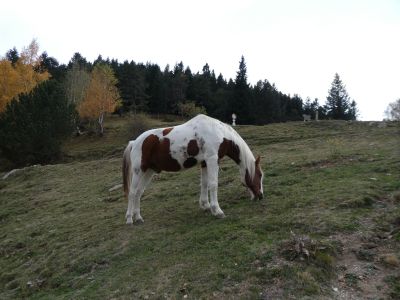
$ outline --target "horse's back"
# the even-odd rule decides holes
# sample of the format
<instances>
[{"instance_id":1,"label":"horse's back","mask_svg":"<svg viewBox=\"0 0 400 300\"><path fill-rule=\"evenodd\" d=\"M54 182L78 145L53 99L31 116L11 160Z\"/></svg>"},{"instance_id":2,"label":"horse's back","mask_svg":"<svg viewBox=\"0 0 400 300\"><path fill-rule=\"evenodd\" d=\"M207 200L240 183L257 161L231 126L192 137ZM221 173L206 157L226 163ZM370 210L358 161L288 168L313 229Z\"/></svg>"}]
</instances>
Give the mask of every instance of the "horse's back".
<instances>
[{"instance_id":1,"label":"horse's back","mask_svg":"<svg viewBox=\"0 0 400 300\"><path fill-rule=\"evenodd\" d=\"M132 155L137 156L133 159L141 166L143 171L150 168L158 172L163 170L168 171L176 171L190 167L198 163L203 161L208 157L217 155L220 147L228 133L231 134L233 129L220 121L204 115L198 115L183 124L171 127L152 129L141 134L136 140L131 142L133 146L133 150Z\"/></svg>"}]
</instances>

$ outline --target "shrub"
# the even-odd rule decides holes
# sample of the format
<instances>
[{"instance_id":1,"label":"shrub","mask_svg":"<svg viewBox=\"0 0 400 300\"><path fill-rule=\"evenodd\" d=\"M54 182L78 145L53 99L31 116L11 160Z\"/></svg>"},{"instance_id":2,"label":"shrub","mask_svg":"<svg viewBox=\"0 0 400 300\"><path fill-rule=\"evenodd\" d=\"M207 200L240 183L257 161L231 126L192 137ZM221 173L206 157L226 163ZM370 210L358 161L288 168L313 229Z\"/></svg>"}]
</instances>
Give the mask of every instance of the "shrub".
<instances>
[{"instance_id":1,"label":"shrub","mask_svg":"<svg viewBox=\"0 0 400 300\"><path fill-rule=\"evenodd\" d=\"M191 118L199 114L205 114L206 112L205 108L202 106L196 106L194 102L189 101L185 103L178 103L178 109L179 113L181 116Z\"/></svg>"},{"instance_id":2,"label":"shrub","mask_svg":"<svg viewBox=\"0 0 400 300\"><path fill-rule=\"evenodd\" d=\"M136 114L133 116L133 120L129 127L129 135L131 140L133 140L137 138L140 134L150 129L151 128L151 124L150 123L149 118L146 114L140 113L141 114Z\"/></svg>"},{"instance_id":3,"label":"shrub","mask_svg":"<svg viewBox=\"0 0 400 300\"><path fill-rule=\"evenodd\" d=\"M39 85L29 93L19 95L18 100L14 99L7 105L6 109L0 116L0 150L5 157L18 166L27 164L38 163L46 163L55 160L60 156L61 150L61 142L73 131L73 118L75 111L73 106L67 103L64 91L58 82L50 80Z\"/></svg>"}]
</instances>

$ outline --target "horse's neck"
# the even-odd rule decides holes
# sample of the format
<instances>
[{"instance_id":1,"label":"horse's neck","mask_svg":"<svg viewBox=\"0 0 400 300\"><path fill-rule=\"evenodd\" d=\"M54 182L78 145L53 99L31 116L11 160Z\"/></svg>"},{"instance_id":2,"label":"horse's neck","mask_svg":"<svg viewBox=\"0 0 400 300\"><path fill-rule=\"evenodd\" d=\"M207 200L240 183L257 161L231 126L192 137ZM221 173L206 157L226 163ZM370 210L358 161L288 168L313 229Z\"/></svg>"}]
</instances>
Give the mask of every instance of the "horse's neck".
<instances>
[{"instance_id":1,"label":"horse's neck","mask_svg":"<svg viewBox=\"0 0 400 300\"><path fill-rule=\"evenodd\" d=\"M255 159L253 154L248 146L240 136L237 133L230 137L231 138L232 138L233 143L227 154L227 155L237 163L239 167L240 173L244 179L245 173L246 175L246 170L251 174L255 173L254 172L254 165ZM230 155L235 154L235 149L233 145L237 145L239 152L239 160L237 161Z\"/></svg>"}]
</instances>

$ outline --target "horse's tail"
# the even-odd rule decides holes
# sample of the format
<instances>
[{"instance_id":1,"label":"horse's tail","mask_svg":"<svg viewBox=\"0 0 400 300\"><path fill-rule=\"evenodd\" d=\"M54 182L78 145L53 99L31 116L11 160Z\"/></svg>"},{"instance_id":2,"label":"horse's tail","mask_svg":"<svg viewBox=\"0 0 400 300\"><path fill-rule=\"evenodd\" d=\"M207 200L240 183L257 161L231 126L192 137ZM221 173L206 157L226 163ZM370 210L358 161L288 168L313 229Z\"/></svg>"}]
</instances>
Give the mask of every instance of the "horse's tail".
<instances>
[{"instance_id":1,"label":"horse's tail","mask_svg":"<svg viewBox=\"0 0 400 300\"><path fill-rule=\"evenodd\" d=\"M132 176L131 159L131 155L132 145L128 144L124 151L123 158L122 172L123 176L123 185L124 189L125 197L128 197L131 180Z\"/></svg>"}]
</instances>

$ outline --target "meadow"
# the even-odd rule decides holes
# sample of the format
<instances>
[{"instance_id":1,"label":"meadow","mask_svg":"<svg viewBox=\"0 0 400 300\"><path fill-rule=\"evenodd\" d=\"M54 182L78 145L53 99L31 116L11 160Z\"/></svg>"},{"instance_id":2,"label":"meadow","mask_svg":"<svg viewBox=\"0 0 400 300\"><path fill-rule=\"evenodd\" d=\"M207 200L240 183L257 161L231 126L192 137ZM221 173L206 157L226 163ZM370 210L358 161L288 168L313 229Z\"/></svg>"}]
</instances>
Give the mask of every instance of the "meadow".
<instances>
[{"instance_id":1,"label":"meadow","mask_svg":"<svg viewBox=\"0 0 400 300\"><path fill-rule=\"evenodd\" d=\"M400 123L381 123L333 121L280 123L261 126L236 126L237 130L256 155L260 153L264 177L264 200L251 201L247 190L241 185L237 166L227 157L220 163L219 202L227 218L218 219L198 208L200 176L199 166L180 173L159 173L141 198L143 225L129 226L125 224L126 201L120 188L122 151L133 134L135 116L111 116L106 122L104 136L88 135L70 138L65 145L63 161L57 164L32 166L19 171L0 181L0 299L26 298L35 299L286 299L400 299ZM166 127L182 121L153 119L147 121L151 127Z\"/></svg>"}]
</instances>

